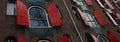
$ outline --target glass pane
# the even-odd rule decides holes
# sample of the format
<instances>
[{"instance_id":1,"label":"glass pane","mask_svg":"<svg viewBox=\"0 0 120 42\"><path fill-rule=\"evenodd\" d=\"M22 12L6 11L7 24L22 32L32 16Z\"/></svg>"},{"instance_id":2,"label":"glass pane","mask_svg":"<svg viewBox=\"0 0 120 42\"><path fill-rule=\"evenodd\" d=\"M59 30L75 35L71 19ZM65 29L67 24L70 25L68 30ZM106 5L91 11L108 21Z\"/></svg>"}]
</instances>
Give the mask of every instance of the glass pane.
<instances>
[{"instance_id":1,"label":"glass pane","mask_svg":"<svg viewBox=\"0 0 120 42\"><path fill-rule=\"evenodd\" d=\"M42 27L48 26L47 21L43 20L44 21L38 21L39 25L40 26L44 26Z\"/></svg>"},{"instance_id":2,"label":"glass pane","mask_svg":"<svg viewBox=\"0 0 120 42\"><path fill-rule=\"evenodd\" d=\"M13 3L7 3L7 15L15 15L15 4Z\"/></svg>"},{"instance_id":3,"label":"glass pane","mask_svg":"<svg viewBox=\"0 0 120 42\"><path fill-rule=\"evenodd\" d=\"M78 2L78 5L84 5L84 3L82 2Z\"/></svg>"},{"instance_id":4,"label":"glass pane","mask_svg":"<svg viewBox=\"0 0 120 42\"><path fill-rule=\"evenodd\" d=\"M30 20L31 26L39 26L38 23L39 25L38 21L32 20Z\"/></svg>"},{"instance_id":5,"label":"glass pane","mask_svg":"<svg viewBox=\"0 0 120 42\"><path fill-rule=\"evenodd\" d=\"M37 19L46 19L46 17L45 13L42 9L35 7L33 8L32 8L29 10L30 14L30 18L31 18L34 19L32 18Z\"/></svg>"},{"instance_id":6,"label":"glass pane","mask_svg":"<svg viewBox=\"0 0 120 42\"><path fill-rule=\"evenodd\" d=\"M44 10L38 7L32 7L29 11L30 16L30 20L31 26L36 27L44 27L48 26L46 15Z\"/></svg>"},{"instance_id":7,"label":"glass pane","mask_svg":"<svg viewBox=\"0 0 120 42\"><path fill-rule=\"evenodd\" d=\"M87 6L81 6L82 10L88 10Z\"/></svg>"},{"instance_id":8,"label":"glass pane","mask_svg":"<svg viewBox=\"0 0 120 42\"><path fill-rule=\"evenodd\" d=\"M90 20L86 13L84 13L84 15L87 21L91 21Z\"/></svg>"},{"instance_id":9,"label":"glass pane","mask_svg":"<svg viewBox=\"0 0 120 42\"><path fill-rule=\"evenodd\" d=\"M39 20L41 21L35 20L30 20L31 24L31 26L37 26L44 27L48 26L47 20Z\"/></svg>"}]
</instances>

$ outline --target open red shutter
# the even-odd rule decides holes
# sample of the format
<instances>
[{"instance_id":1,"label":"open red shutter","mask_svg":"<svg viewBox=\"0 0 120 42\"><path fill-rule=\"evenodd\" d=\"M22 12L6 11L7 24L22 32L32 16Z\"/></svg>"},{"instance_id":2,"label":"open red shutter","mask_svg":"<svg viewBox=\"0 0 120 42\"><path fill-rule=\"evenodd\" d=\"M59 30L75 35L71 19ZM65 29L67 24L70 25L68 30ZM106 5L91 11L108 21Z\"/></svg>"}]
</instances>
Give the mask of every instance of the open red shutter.
<instances>
[{"instance_id":1,"label":"open red shutter","mask_svg":"<svg viewBox=\"0 0 120 42\"><path fill-rule=\"evenodd\" d=\"M26 42L26 40L22 38L17 38L17 42Z\"/></svg>"},{"instance_id":2,"label":"open red shutter","mask_svg":"<svg viewBox=\"0 0 120 42\"><path fill-rule=\"evenodd\" d=\"M119 42L119 41L116 36L112 33L110 32L108 35L110 42Z\"/></svg>"},{"instance_id":3,"label":"open red shutter","mask_svg":"<svg viewBox=\"0 0 120 42\"><path fill-rule=\"evenodd\" d=\"M29 25L28 14L26 5L19 0L17 0L16 6L17 5L16 7L17 11L16 9L17 13L16 15L17 19L16 17L17 23L17 25L20 25L29 27Z\"/></svg>"},{"instance_id":4,"label":"open red shutter","mask_svg":"<svg viewBox=\"0 0 120 42\"><path fill-rule=\"evenodd\" d=\"M85 1L88 6L92 6L93 4L92 0L85 0Z\"/></svg>"},{"instance_id":5,"label":"open red shutter","mask_svg":"<svg viewBox=\"0 0 120 42\"><path fill-rule=\"evenodd\" d=\"M96 10L93 10L93 13L96 19L100 25L101 26L105 26L106 24L105 20L103 19L98 10L94 9Z\"/></svg>"},{"instance_id":6,"label":"open red shutter","mask_svg":"<svg viewBox=\"0 0 120 42\"><path fill-rule=\"evenodd\" d=\"M62 21L59 15L57 8L55 4L52 4L48 7L47 12L48 10L48 14L50 21L51 26L55 27L60 26L62 25Z\"/></svg>"},{"instance_id":7,"label":"open red shutter","mask_svg":"<svg viewBox=\"0 0 120 42\"><path fill-rule=\"evenodd\" d=\"M69 39L67 35L64 35L63 37L59 39L59 42L69 42Z\"/></svg>"}]
</instances>

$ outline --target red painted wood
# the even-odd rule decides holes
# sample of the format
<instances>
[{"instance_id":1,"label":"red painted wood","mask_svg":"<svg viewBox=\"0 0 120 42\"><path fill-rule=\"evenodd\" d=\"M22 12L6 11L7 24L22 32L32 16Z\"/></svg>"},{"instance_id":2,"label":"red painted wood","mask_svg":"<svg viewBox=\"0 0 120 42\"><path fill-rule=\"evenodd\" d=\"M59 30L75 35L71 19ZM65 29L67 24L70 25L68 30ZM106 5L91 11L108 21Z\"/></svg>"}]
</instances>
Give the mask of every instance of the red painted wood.
<instances>
[{"instance_id":1,"label":"red painted wood","mask_svg":"<svg viewBox=\"0 0 120 42\"><path fill-rule=\"evenodd\" d=\"M111 32L109 33L108 34L108 35L110 42L119 42L119 41L115 35Z\"/></svg>"},{"instance_id":2,"label":"red painted wood","mask_svg":"<svg viewBox=\"0 0 120 42\"><path fill-rule=\"evenodd\" d=\"M93 4L92 0L85 0L85 1L88 6L92 6Z\"/></svg>"},{"instance_id":3,"label":"red painted wood","mask_svg":"<svg viewBox=\"0 0 120 42\"><path fill-rule=\"evenodd\" d=\"M17 25L20 25L29 27L29 25L28 14L26 5L19 0L17 0L16 6L17 4L16 8L17 8L16 12L17 11L16 17Z\"/></svg>"},{"instance_id":4,"label":"red painted wood","mask_svg":"<svg viewBox=\"0 0 120 42\"><path fill-rule=\"evenodd\" d=\"M100 26L105 26L106 24L105 20L103 18L100 13L96 8L95 10L94 8L93 13Z\"/></svg>"},{"instance_id":5,"label":"red painted wood","mask_svg":"<svg viewBox=\"0 0 120 42\"><path fill-rule=\"evenodd\" d=\"M26 40L22 38L17 38L17 42L26 42Z\"/></svg>"},{"instance_id":6,"label":"red painted wood","mask_svg":"<svg viewBox=\"0 0 120 42\"><path fill-rule=\"evenodd\" d=\"M59 42L69 42L69 39L67 35L65 35L59 39Z\"/></svg>"},{"instance_id":7,"label":"red painted wood","mask_svg":"<svg viewBox=\"0 0 120 42\"><path fill-rule=\"evenodd\" d=\"M52 4L48 7L47 12L48 10L48 14L50 21L51 26L54 27L61 26L62 25L62 21L59 15L57 8L55 4Z\"/></svg>"}]
</instances>

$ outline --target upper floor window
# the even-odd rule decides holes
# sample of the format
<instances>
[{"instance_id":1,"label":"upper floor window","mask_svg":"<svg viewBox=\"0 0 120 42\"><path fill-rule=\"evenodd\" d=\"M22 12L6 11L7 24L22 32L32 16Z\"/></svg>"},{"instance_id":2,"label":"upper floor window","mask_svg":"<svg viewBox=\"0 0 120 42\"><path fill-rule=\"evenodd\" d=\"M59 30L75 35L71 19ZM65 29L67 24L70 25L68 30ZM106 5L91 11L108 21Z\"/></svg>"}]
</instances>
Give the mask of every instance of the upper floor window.
<instances>
[{"instance_id":1,"label":"upper floor window","mask_svg":"<svg viewBox=\"0 0 120 42\"><path fill-rule=\"evenodd\" d=\"M5 38L4 42L17 42L17 38L13 36L7 36L9 37Z\"/></svg>"},{"instance_id":2,"label":"upper floor window","mask_svg":"<svg viewBox=\"0 0 120 42\"><path fill-rule=\"evenodd\" d=\"M45 2L45 0L26 0L27 3L30 4L28 3L36 5L44 4Z\"/></svg>"},{"instance_id":3,"label":"upper floor window","mask_svg":"<svg viewBox=\"0 0 120 42\"><path fill-rule=\"evenodd\" d=\"M42 8L38 6L33 6L29 8L29 15L30 19L29 17L30 21L30 27L39 27L40 29L40 27L44 28L45 27L49 27L50 25L49 24L48 17L46 11Z\"/></svg>"},{"instance_id":4,"label":"upper floor window","mask_svg":"<svg viewBox=\"0 0 120 42\"><path fill-rule=\"evenodd\" d=\"M7 7L7 15L15 15L15 11L16 7L15 2L17 1L13 0L8 0Z\"/></svg>"}]
</instances>

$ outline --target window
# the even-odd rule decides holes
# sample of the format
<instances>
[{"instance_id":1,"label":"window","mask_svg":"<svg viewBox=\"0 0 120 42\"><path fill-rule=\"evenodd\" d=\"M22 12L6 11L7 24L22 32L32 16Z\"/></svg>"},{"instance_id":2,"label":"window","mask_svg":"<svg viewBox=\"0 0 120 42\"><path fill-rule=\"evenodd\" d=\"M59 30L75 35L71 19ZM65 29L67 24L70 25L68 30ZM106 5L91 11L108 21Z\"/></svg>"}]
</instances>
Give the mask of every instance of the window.
<instances>
[{"instance_id":1,"label":"window","mask_svg":"<svg viewBox=\"0 0 120 42\"><path fill-rule=\"evenodd\" d=\"M50 26L49 23L46 11L42 8L38 6L33 6L29 8L29 12L30 22L30 27L46 27Z\"/></svg>"},{"instance_id":2,"label":"window","mask_svg":"<svg viewBox=\"0 0 120 42\"><path fill-rule=\"evenodd\" d=\"M90 35L92 34L86 33L85 34L85 35L87 39L88 42L95 42L92 36Z\"/></svg>"},{"instance_id":3,"label":"window","mask_svg":"<svg viewBox=\"0 0 120 42\"><path fill-rule=\"evenodd\" d=\"M5 38L4 42L17 42L17 41L16 37L12 36L7 36L9 37Z\"/></svg>"},{"instance_id":4,"label":"window","mask_svg":"<svg viewBox=\"0 0 120 42\"><path fill-rule=\"evenodd\" d=\"M106 36L102 35L98 35L97 38L98 38L100 42L109 42L108 38Z\"/></svg>"},{"instance_id":5,"label":"window","mask_svg":"<svg viewBox=\"0 0 120 42\"><path fill-rule=\"evenodd\" d=\"M81 6L82 10L87 10L89 9L85 6Z\"/></svg>"},{"instance_id":6,"label":"window","mask_svg":"<svg viewBox=\"0 0 120 42\"><path fill-rule=\"evenodd\" d=\"M72 10L75 15L77 18L77 19L81 19L80 14L76 7L72 7Z\"/></svg>"},{"instance_id":7,"label":"window","mask_svg":"<svg viewBox=\"0 0 120 42\"><path fill-rule=\"evenodd\" d=\"M83 5L85 4L81 1L76 3L78 3L78 5Z\"/></svg>"},{"instance_id":8,"label":"window","mask_svg":"<svg viewBox=\"0 0 120 42\"><path fill-rule=\"evenodd\" d=\"M46 40L39 40L36 42L50 42L52 41L48 40L44 39Z\"/></svg>"},{"instance_id":9,"label":"window","mask_svg":"<svg viewBox=\"0 0 120 42\"><path fill-rule=\"evenodd\" d=\"M15 2L17 1L13 0L8 0L7 7L7 15L15 15L15 11L16 7Z\"/></svg>"}]
</instances>

